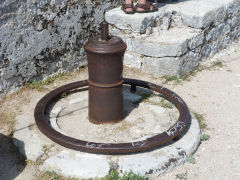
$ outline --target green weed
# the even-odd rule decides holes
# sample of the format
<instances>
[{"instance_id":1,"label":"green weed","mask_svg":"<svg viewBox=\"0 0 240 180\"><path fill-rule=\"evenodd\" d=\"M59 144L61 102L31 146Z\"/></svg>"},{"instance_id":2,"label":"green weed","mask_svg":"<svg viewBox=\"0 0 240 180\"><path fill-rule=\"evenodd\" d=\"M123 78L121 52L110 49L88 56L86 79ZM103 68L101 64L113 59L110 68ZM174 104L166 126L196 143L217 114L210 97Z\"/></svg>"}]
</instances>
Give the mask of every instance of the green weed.
<instances>
[{"instance_id":1,"label":"green weed","mask_svg":"<svg viewBox=\"0 0 240 180\"><path fill-rule=\"evenodd\" d=\"M207 127L207 124L205 122L205 117L203 115L196 112L192 112L198 121L199 123L200 128L203 132Z\"/></svg>"},{"instance_id":2,"label":"green weed","mask_svg":"<svg viewBox=\"0 0 240 180\"><path fill-rule=\"evenodd\" d=\"M206 141L210 139L210 135L206 134L202 134L201 137L201 141Z\"/></svg>"},{"instance_id":3,"label":"green weed","mask_svg":"<svg viewBox=\"0 0 240 180\"><path fill-rule=\"evenodd\" d=\"M182 180L187 180L187 172L185 173L178 174L177 173L176 178Z\"/></svg>"},{"instance_id":4,"label":"green weed","mask_svg":"<svg viewBox=\"0 0 240 180\"><path fill-rule=\"evenodd\" d=\"M189 155L191 156L188 156L187 161L188 162L192 164L195 164L195 157L194 159L193 155Z\"/></svg>"},{"instance_id":5,"label":"green weed","mask_svg":"<svg viewBox=\"0 0 240 180\"><path fill-rule=\"evenodd\" d=\"M16 116L14 112L9 112L11 113L7 112L1 112L0 115L0 125L3 124L3 125L7 125L9 128L8 127L9 131L9 135L11 136L12 135L14 130L14 126L16 122Z\"/></svg>"},{"instance_id":6,"label":"green weed","mask_svg":"<svg viewBox=\"0 0 240 180\"><path fill-rule=\"evenodd\" d=\"M147 180L148 178L143 176L137 175L139 174L134 174L132 171L124 173L123 174L122 176L119 176L119 174L116 170L112 169L107 177L106 177L101 180Z\"/></svg>"},{"instance_id":7,"label":"green weed","mask_svg":"<svg viewBox=\"0 0 240 180\"><path fill-rule=\"evenodd\" d=\"M224 66L223 62L222 62L218 60L219 61L216 61L212 62L210 66L207 66L199 64L199 65L194 68L189 72L181 73L183 74L179 76L179 77L175 75L170 76L166 75L162 77L165 79L163 83L174 82L176 84L181 84L183 80L184 81L189 80L199 72L203 71L204 70L211 70L217 68L215 67L220 67L220 68L224 67Z\"/></svg>"},{"instance_id":8,"label":"green weed","mask_svg":"<svg viewBox=\"0 0 240 180\"><path fill-rule=\"evenodd\" d=\"M119 178L120 178L118 173L115 169L111 169L109 173L109 175L104 178L101 179L103 180L119 180Z\"/></svg>"},{"instance_id":9,"label":"green weed","mask_svg":"<svg viewBox=\"0 0 240 180\"><path fill-rule=\"evenodd\" d=\"M135 174L131 171L127 173L124 173L120 180L146 180L149 178L136 174Z\"/></svg>"},{"instance_id":10,"label":"green weed","mask_svg":"<svg viewBox=\"0 0 240 180\"><path fill-rule=\"evenodd\" d=\"M67 93L65 92L59 97L61 98L65 98L67 95Z\"/></svg>"},{"instance_id":11,"label":"green weed","mask_svg":"<svg viewBox=\"0 0 240 180\"><path fill-rule=\"evenodd\" d=\"M64 176L58 174L54 171L46 171L42 174L41 179L42 180L77 180L77 178L67 177L69 178L63 177Z\"/></svg>"},{"instance_id":12,"label":"green weed","mask_svg":"<svg viewBox=\"0 0 240 180\"><path fill-rule=\"evenodd\" d=\"M35 89L39 91L43 91L44 90L43 83L42 81L38 81L38 82L34 80L34 81L30 83L26 83L26 87L30 88L31 89Z\"/></svg>"},{"instance_id":13,"label":"green weed","mask_svg":"<svg viewBox=\"0 0 240 180\"><path fill-rule=\"evenodd\" d=\"M166 80L163 82L165 84L169 82L174 82L176 84L180 84L182 82L180 78L179 77L174 75L170 76L169 75L165 75L162 77Z\"/></svg>"},{"instance_id":14,"label":"green weed","mask_svg":"<svg viewBox=\"0 0 240 180\"><path fill-rule=\"evenodd\" d=\"M48 85L52 84L55 80L59 79L62 80L71 74L67 73L61 73L63 72L59 73L54 77L50 77L50 76L48 77L44 80L36 81L35 79L34 81L30 83L26 83L26 87L30 88L31 89L36 89L38 91L42 91L46 89L45 86Z\"/></svg>"},{"instance_id":15,"label":"green weed","mask_svg":"<svg viewBox=\"0 0 240 180\"><path fill-rule=\"evenodd\" d=\"M173 107L173 104L172 104L168 101L165 99L161 99L160 102L160 106L167 109L173 109L174 105Z\"/></svg>"},{"instance_id":16,"label":"green weed","mask_svg":"<svg viewBox=\"0 0 240 180\"><path fill-rule=\"evenodd\" d=\"M208 68L212 69L210 68L220 67L220 68L224 67L223 61L222 63L220 60L218 60L213 62L212 62L210 67Z\"/></svg>"}]
</instances>

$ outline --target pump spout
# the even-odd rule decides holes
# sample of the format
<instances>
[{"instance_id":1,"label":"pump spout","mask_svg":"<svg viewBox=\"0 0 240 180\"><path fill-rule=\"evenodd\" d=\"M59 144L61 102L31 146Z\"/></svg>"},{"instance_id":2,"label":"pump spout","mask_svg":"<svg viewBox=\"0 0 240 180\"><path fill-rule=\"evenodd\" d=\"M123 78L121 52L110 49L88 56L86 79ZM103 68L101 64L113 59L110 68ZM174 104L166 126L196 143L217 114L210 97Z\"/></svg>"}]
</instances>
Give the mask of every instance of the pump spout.
<instances>
[{"instance_id":1,"label":"pump spout","mask_svg":"<svg viewBox=\"0 0 240 180\"><path fill-rule=\"evenodd\" d=\"M101 24L101 38L104 42L105 41L109 40L109 25L107 21L103 21Z\"/></svg>"}]
</instances>

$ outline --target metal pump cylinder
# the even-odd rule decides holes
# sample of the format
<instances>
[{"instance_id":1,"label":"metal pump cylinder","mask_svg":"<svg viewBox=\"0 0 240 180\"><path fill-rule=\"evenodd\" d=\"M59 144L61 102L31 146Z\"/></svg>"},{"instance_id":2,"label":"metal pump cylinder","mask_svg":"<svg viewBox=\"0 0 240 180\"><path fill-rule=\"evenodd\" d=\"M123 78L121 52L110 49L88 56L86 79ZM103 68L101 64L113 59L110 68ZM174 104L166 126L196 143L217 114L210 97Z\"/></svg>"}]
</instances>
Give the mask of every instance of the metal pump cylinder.
<instances>
[{"instance_id":1,"label":"metal pump cylinder","mask_svg":"<svg viewBox=\"0 0 240 180\"><path fill-rule=\"evenodd\" d=\"M115 123L121 121L123 118L123 101L122 88L123 80L122 76L123 64L123 59L125 51L127 47L120 37L113 36L109 36L109 30L108 23L105 21L101 23L101 36L96 37L91 39L86 43L84 47L87 55L89 77L88 81L89 87L89 121L96 124L109 123Z\"/></svg>"}]
</instances>

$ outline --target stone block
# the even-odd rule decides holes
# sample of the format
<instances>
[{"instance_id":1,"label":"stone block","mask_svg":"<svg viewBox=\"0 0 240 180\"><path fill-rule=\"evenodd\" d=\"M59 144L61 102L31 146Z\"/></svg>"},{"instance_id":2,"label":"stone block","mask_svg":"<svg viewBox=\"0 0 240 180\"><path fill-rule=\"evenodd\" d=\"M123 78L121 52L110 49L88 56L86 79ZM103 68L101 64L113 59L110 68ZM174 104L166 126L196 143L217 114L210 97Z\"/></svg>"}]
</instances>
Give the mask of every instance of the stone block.
<instances>
[{"instance_id":1,"label":"stone block","mask_svg":"<svg viewBox=\"0 0 240 180\"><path fill-rule=\"evenodd\" d=\"M102 178L108 175L108 174L110 170L110 165L106 157L100 155L88 154L76 153L76 152L72 154L70 152L66 151L61 151L61 152L47 159L41 167L42 170L52 170L59 174L63 175L63 176L67 177L71 176L72 177L84 179L95 178Z\"/></svg>"},{"instance_id":2,"label":"stone block","mask_svg":"<svg viewBox=\"0 0 240 180\"><path fill-rule=\"evenodd\" d=\"M200 63L201 59L201 57L199 53L194 53L196 52L189 51L188 53L184 55L180 58L181 60L181 65L179 65L181 69L180 72L180 74L183 74L189 72Z\"/></svg>"},{"instance_id":3,"label":"stone block","mask_svg":"<svg viewBox=\"0 0 240 180\"><path fill-rule=\"evenodd\" d=\"M204 45L201 50L201 56L204 60L204 58L208 58L209 57L211 52L211 48L210 44L204 44Z\"/></svg>"},{"instance_id":4,"label":"stone block","mask_svg":"<svg viewBox=\"0 0 240 180\"><path fill-rule=\"evenodd\" d=\"M164 9L159 9L159 11L152 13L145 13L139 14L141 13L136 13L132 15L125 14L121 9L120 7L109 11L105 13L105 18L110 24L114 24L118 29L127 30L138 33L143 34L145 33L147 28L150 27L154 27L157 25L156 24L155 20L158 18L163 17L165 13L163 10Z\"/></svg>"},{"instance_id":5,"label":"stone block","mask_svg":"<svg viewBox=\"0 0 240 180\"><path fill-rule=\"evenodd\" d=\"M227 37L223 37L223 38L219 40L219 48L220 50L223 49L227 48L227 46L230 42L230 36L225 36Z\"/></svg>"},{"instance_id":6,"label":"stone block","mask_svg":"<svg viewBox=\"0 0 240 180\"><path fill-rule=\"evenodd\" d=\"M230 35L231 39L231 40L235 41L239 39L240 35L240 26L239 26L235 28L234 29L231 33Z\"/></svg>"},{"instance_id":7,"label":"stone block","mask_svg":"<svg viewBox=\"0 0 240 180\"><path fill-rule=\"evenodd\" d=\"M195 38L195 37L199 35L199 31L191 30L193 29L183 28L174 28L167 31L162 31L162 32L158 34L156 33L149 36L140 36L132 38L127 38L126 41L128 47L128 51L130 51L147 56L154 57L165 57L174 56L172 57L180 56L188 51L188 42L189 41L194 38L196 40L191 40L193 41L189 44L192 48L199 44L202 40L201 39L198 43L197 41L201 38Z\"/></svg>"},{"instance_id":8,"label":"stone block","mask_svg":"<svg viewBox=\"0 0 240 180\"><path fill-rule=\"evenodd\" d=\"M154 75L156 77L160 77L164 75L178 75L180 71L180 68L181 62L180 58L176 57L166 57L158 58L148 57L144 57L142 68L143 71L150 74Z\"/></svg>"},{"instance_id":9,"label":"stone block","mask_svg":"<svg viewBox=\"0 0 240 180\"><path fill-rule=\"evenodd\" d=\"M236 16L234 16L231 21L231 28L233 29L240 26L240 15Z\"/></svg>"},{"instance_id":10,"label":"stone block","mask_svg":"<svg viewBox=\"0 0 240 180\"><path fill-rule=\"evenodd\" d=\"M206 37L206 41L214 41L218 39L218 38L223 36L230 32L230 25L226 22L220 24L219 25L212 29L210 31L207 35Z\"/></svg>"},{"instance_id":11,"label":"stone block","mask_svg":"<svg viewBox=\"0 0 240 180\"><path fill-rule=\"evenodd\" d=\"M201 31L195 31L198 32L196 35L191 38L188 42L188 48L192 50L193 50L202 45L204 41L204 33Z\"/></svg>"},{"instance_id":12,"label":"stone block","mask_svg":"<svg viewBox=\"0 0 240 180\"><path fill-rule=\"evenodd\" d=\"M236 0L221 1L209 0L200 0L198 1L187 1L183 3L177 7L178 10L181 14L183 22L186 26L189 26L195 28L205 28L211 24L212 23L216 23L220 21L223 21L225 16L226 16L226 6L236 1Z\"/></svg>"},{"instance_id":13,"label":"stone block","mask_svg":"<svg viewBox=\"0 0 240 180\"><path fill-rule=\"evenodd\" d=\"M134 68L140 69L142 65L143 61L143 55L142 55L135 53L127 51L126 50L124 57L124 62L123 60L124 65L129 67Z\"/></svg>"}]
</instances>

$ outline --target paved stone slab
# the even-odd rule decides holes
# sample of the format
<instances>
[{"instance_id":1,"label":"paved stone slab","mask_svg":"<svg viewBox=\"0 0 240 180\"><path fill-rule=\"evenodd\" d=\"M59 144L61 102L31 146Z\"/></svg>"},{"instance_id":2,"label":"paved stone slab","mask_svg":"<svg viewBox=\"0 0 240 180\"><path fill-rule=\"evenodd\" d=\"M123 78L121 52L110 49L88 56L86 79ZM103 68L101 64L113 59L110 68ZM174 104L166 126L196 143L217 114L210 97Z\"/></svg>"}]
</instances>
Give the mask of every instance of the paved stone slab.
<instances>
[{"instance_id":1,"label":"paved stone slab","mask_svg":"<svg viewBox=\"0 0 240 180\"><path fill-rule=\"evenodd\" d=\"M43 171L50 170L67 177L74 177L82 179L95 178L101 178L107 176L111 168L115 168L120 174L131 171L137 174L145 175L151 178L155 178L160 175L172 169L185 162L187 156L195 152L200 142L200 138L201 132L197 121L192 115L192 121L189 127L179 140L171 142L168 144L154 149L150 151L135 154L119 155L98 155L81 152L68 149L56 144L49 151L46 159L40 169ZM64 134L65 132L58 123L56 119L68 116L68 120L65 126L69 126L72 131L78 133L72 136L89 142L97 129L97 138L101 134L100 142L112 142L111 137L115 138L114 143L118 142L122 137L126 138L124 142L145 140L145 139L164 131L173 125L176 121L178 115L174 108L163 108L158 104L162 97L158 96L151 96L148 100L138 104L137 109L130 109L131 112L122 124L110 125L100 125L96 127L92 124L84 128L82 122L78 123L79 117L87 115L87 108L81 109L87 105L87 100L76 101L87 96L85 91L83 92L75 93L67 96L57 102L49 113L52 127ZM23 119L23 116L20 116L15 128L14 137L24 143L17 145L20 151L30 160L37 161L40 157L44 155L43 146L49 144L49 139L41 137L37 128L29 128L29 125L34 123L34 119ZM124 103L128 105L142 98L141 94L147 94L152 95L151 92L138 88L136 93L130 93L128 85L124 89ZM68 106L71 107L69 112L65 116L64 111ZM115 129L117 133L116 137L110 133ZM145 123L143 117L147 117L148 123ZM75 127L80 125L81 131ZM137 121L133 118L136 116L138 117ZM72 119L75 121L70 126ZM86 131L85 135L82 131ZM150 135L146 133L150 131ZM84 135L80 136L81 132Z\"/></svg>"},{"instance_id":2,"label":"paved stone slab","mask_svg":"<svg viewBox=\"0 0 240 180\"><path fill-rule=\"evenodd\" d=\"M44 154L43 147L46 143L44 142L40 139L35 131L30 130L30 126L35 123L31 123L26 117L22 116L18 116L17 118L16 116L17 122L15 126L15 130L13 136L13 140L14 144L18 147L20 153L27 158L27 159L35 162L36 161ZM14 139L19 139L15 141Z\"/></svg>"},{"instance_id":3,"label":"paved stone slab","mask_svg":"<svg viewBox=\"0 0 240 180\"><path fill-rule=\"evenodd\" d=\"M97 155L84 153L71 153L67 151L61 151L61 152L47 159L44 163L41 168L43 170L52 170L67 177L74 177L83 179L96 178L101 178L107 176L110 170L110 164L107 159L107 158L101 155Z\"/></svg>"},{"instance_id":4,"label":"paved stone slab","mask_svg":"<svg viewBox=\"0 0 240 180\"><path fill-rule=\"evenodd\" d=\"M153 179L157 177L166 172L167 172L184 163L187 157L191 154L195 152L200 142L201 132L199 127L198 122L192 114L192 120L191 125L189 129L185 135L180 139L174 143L164 147L162 147L153 151L148 152L134 155L120 156L118 164L119 166L119 171L123 173L124 172L128 172L132 171L137 174L143 175L147 175Z\"/></svg>"}]
</instances>

